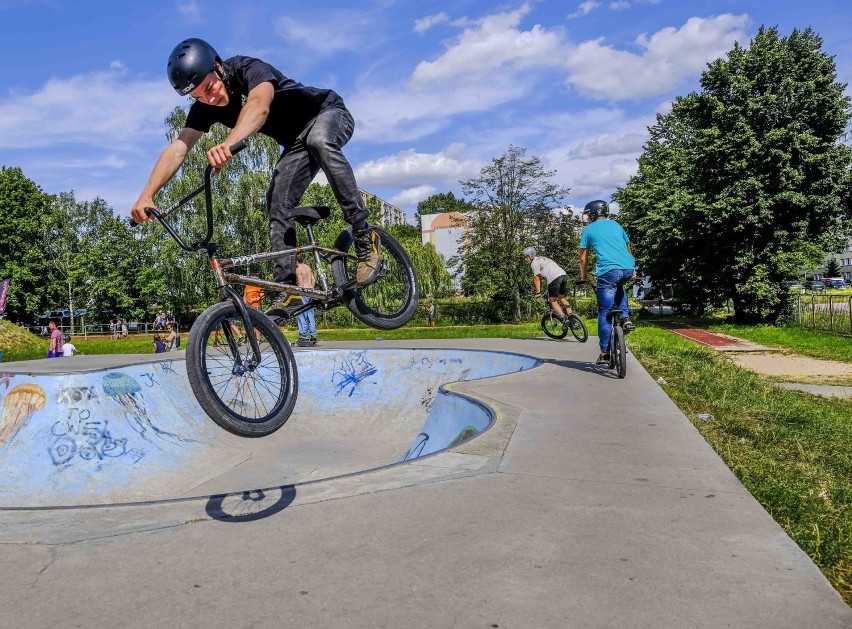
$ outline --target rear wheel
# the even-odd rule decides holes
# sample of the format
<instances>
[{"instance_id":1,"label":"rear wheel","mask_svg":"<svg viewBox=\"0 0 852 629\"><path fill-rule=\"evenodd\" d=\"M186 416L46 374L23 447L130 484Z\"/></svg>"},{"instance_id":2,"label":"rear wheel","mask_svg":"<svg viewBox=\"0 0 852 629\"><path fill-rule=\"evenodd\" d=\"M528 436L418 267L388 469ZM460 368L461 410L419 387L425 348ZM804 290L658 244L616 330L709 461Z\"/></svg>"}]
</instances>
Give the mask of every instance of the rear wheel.
<instances>
[{"instance_id":1,"label":"rear wheel","mask_svg":"<svg viewBox=\"0 0 852 629\"><path fill-rule=\"evenodd\" d=\"M577 341L582 342L586 342L588 338L588 331L581 317L574 313L572 313L567 316L568 328Z\"/></svg>"},{"instance_id":2,"label":"rear wheel","mask_svg":"<svg viewBox=\"0 0 852 629\"><path fill-rule=\"evenodd\" d=\"M541 323L541 327L546 336L553 339L562 339L567 335L568 329L564 327L562 321L556 317L553 311L551 311L542 317Z\"/></svg>"},{"instance_id":3,"label":"rear wheel","mask_svg":"<svg viewBox=\"0 0 852 629\"><path fill-rule=\"evenodd\" d=\"M625 377L627 368L626 361L626 355L627 353L624 332L620 325L613 327L613 339L612 348L613 346L612 358L617 375L620 379Z\"/></svg>"},{"instance_id":4,"label":"rear wheel","mask_svg":"<svg viewBox=\"0 0 852 629\"><path fill-rule=\"evenodd\" d=\"M381 242L380 267L378 277L369 285L352 289L344 294L343 302L358 320L374 328L381 329L394 329L405 325L415 313L419 299L419 288L413 266L405 249L388 233L378 227L371 227L379 236ZM356 276L357 261L354 255L340 256L332 261L332 273L336 286L343 286L353 282ZM353 249L353 236L350 228L339 235L334 247L346 254Z\"/></svg>"},{"instance_id":5,"label":"rear wheel","mask_svg":"<svg viewBox=\"0 0 852 629\"><path fill-rule=\"evenodd\" d=\"M203 312L191 329L187 346L186 358L188 379L199 403L212 420L230 432L241 436L256 437L267 435L277 430L289 419L297 398L297 372L292 350L279 328L265 315L251 307L246 310L259 339L261 362L257 366L250 365L254 355L249 342L240 338L243 333L243 322L233 303L226 301L215 304Z\"/></svg>"}]
</instances>

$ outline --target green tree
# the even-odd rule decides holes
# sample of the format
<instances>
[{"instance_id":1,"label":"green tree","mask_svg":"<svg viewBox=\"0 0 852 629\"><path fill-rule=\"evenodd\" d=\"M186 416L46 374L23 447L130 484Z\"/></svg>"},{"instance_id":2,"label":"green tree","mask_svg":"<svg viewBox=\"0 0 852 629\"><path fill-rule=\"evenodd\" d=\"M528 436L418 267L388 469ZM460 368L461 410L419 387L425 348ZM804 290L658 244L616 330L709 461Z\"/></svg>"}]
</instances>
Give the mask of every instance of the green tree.
<instances>
[{"instance_id":1,"label":"green tree","mask_svg":"<svg viewBox=\"0 0 852 629\"><path fill-rule=\"evenodd\" d=\"M467 212L468 230L462 248L465 272L463 287L484 296L506 300L510 307L510 314L516 321L520 321L520 289L522 281L527 282L529 270L524 268L520 253L527 243L536 242L539 234L548 229L554 219L554 211L568 192L567 188L561 187L551 181L556 171L546 171L538 157L526 157L526 149L510 146L506 153L494 159L480 170L480 177L462 182L463 190L470 200L470 208Z\"/></svg>"},{"instance_id":2,"label":"green tree","mask_svg":"<svg viewBox=\"0 0 852 629\"><path fill-rule=\"evenodd\" d=\"M12 321L34 321L38 314L53 307L52 300L59 294L49 260L43 250L43 224L50 212L51 198L46 194L18 168L3 166L0 170L0 279L11 278L7 296L6 313Z\"/></svg>"},{"instance_id":3,"label":"green tree","mask_svg":"<svg viewBox=\"0 0 852 629\"><path fill-rule=\"evenodd\" d=\"M836 277L840 276L841 272L839 263L835 257L829 258L825 268L825 277Z\"/></svg>"},{"instance_id":4,"label":"green tree","mask_svg":"<svg viewBox=\"0 0 852 629\"><path fill-rule=\"evenodd\" d=\"M834 59L821 51L822 40L809 29L780 38L777 29L762 27L748 49L737 44L727 57L711 63L701 77L701 92L676 99L670 113L658 116L639 162L639 172L613 196L622 205L618 220L625 226L634 243L640 264L657 285L671 285L699 311L732 300L738 322L775 321L784 310L787 294L780 283L797 275L799 269L820 264L823 251L833 250L848 227L852 148L836 142L850 119L849 98L842 95L845 85L837 83Z\"/></svg>"}]
</instances>

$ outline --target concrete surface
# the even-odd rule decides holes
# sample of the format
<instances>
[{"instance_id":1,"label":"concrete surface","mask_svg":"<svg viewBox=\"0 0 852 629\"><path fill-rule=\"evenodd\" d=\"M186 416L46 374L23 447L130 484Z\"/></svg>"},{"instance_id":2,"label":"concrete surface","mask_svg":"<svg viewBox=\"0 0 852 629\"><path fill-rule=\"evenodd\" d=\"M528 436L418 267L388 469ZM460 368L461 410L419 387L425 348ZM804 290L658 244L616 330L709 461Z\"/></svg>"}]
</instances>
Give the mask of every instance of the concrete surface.
<instances>
[{"instance_id":1,"label":"concrete surface","mask_svg":"<svg viewBox=\"0 0 852 629\"><path fill-rule=\"evenodd\" d=\"M5 601L0 614L3 627L244 626L347 627L852 627L852 613L816 567L742 486L684 416L631 356L624 381L593 364L598 351L593 338L585 345L571 341L478 339L474 340L333 344L348 349L367 347L486 349L529 355L542 362L537 368L508 375L444 386L493 409L494 426L474 440L434 455L365 473L249 491L126 506L55 509L0 510L0 575ZM311 459L311 443L303 443L305 458Z\"/></svg>"}]
</instances>

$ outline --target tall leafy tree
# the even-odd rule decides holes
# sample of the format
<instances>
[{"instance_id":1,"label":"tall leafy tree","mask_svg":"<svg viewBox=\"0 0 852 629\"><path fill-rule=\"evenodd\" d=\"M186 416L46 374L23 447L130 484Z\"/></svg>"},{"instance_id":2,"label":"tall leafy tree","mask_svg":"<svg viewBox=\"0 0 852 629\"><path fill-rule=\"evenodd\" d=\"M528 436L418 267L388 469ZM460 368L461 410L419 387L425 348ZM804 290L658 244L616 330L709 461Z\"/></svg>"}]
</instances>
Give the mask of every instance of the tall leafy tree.
<instances>
[{"instance_id":1,"label":"tall leafy tree","mask_svg":"<svg viewBox=\"0 0 852 629\"><path fill-rule=\"evenodd\" d=\"M11 320L34 321L34 316L52 307L52 301L59 293L55 277L50 267L50 260L43 250L43 223L48 220L51 206L51 197L43 192L34 182L26 177L20 168L2 167L0 171L0 280L11 278L7 296L6 313Z\"/></svg>"},{"instance_id":2,"label":"tall leafy tree","mask_svg":"<svg viewBox=\"0 0 852 629\"><path fill-rule=\"evenodd\" d=\"M845 86L837 82L834 58L821 51L822 41L810 28L782 38L776 29L762 27L747 49L737 44L726 57L711 63L701 77L701 92L676 99L670 113L658 116L639 162L639 172L613 196L622 205L618 220L624 224L634 243L640 263L656 284L671 285L698 310L732 300L738 322L773 321L784 311L787 294L781 282L797 276L799 268L819 266L824 250L835 250L839 238L848 231L852 149L836 141L850 120L850 99L842 94Z\"/></svg>"},{"instance_id":3,"label":"tall leafy tree","mask_svg":"<svg viewBox=\"0 0 852 629\"><path fill-rule=\"evenodd\" d=\"M521 282L527 283L529 270L524 268L520 253L527 243L536 242L540 233L549 228L554 216L554 210L569 191L551 180L555 173L544 168L539 157L525 155L527 149L511 146L504 154L495 158L481 169L479 177L462 182L463 190L469 199L470 208L467 212L469 230L462 246L465 270L463 287L483 295L504 300L509 304L511 316L517 321L521 317L520 302Z\"/></svg>"}]
</instances>

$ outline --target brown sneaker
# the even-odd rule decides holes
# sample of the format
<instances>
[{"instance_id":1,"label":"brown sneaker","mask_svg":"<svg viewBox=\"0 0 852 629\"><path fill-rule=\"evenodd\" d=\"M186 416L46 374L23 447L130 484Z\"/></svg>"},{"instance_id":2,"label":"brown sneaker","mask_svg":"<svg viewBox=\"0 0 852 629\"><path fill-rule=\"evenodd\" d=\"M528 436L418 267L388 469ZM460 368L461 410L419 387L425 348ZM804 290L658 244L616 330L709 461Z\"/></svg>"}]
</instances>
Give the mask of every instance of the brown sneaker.
<instances>
[{"instance_id":1,"label":"brown sneaker","mask_svg":"<svg viewBox=\"0 0 852 629\"><path fill-rule=\"evenodd\" d=\"M378 234L373 229L368 228L355 233L355 239L354 244L357 261L356 281L361 284L367 284L374 280L379 265L380 253L380 239Z\"/></svg>"},{"instance_id":2,"label":"brown sneaker","mask_svg":"<svg viewBox=\"0 0 852 629\"><path fill-rule=\"evenodd\" d=\"M596 364L600 365L603 364L608 364L610 361L610 354L607 352L602 352L599 356L596 362Z\"/></svg>"}]
</instances>

